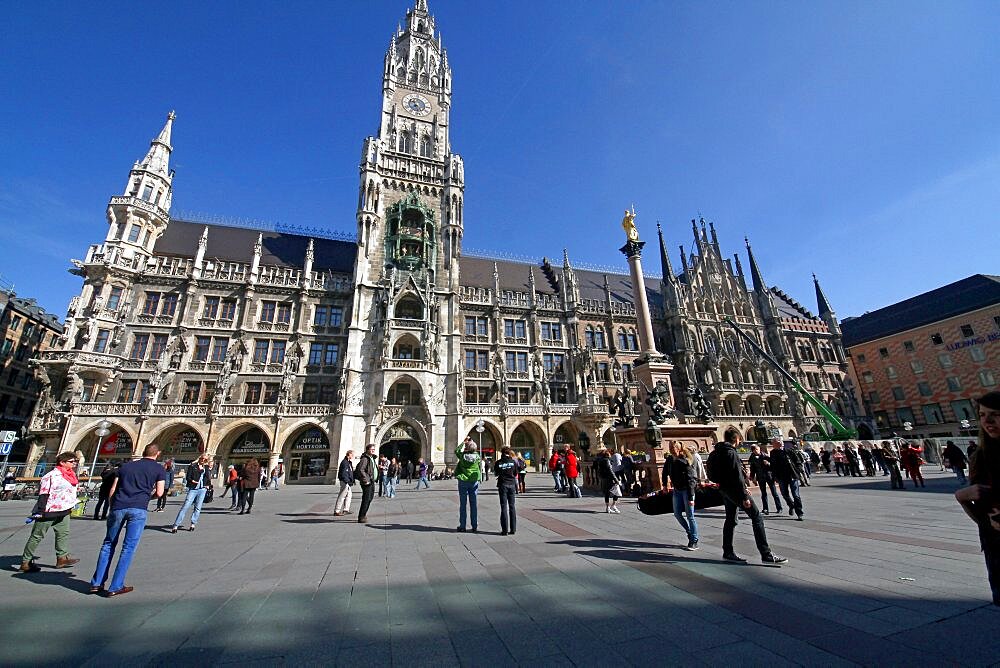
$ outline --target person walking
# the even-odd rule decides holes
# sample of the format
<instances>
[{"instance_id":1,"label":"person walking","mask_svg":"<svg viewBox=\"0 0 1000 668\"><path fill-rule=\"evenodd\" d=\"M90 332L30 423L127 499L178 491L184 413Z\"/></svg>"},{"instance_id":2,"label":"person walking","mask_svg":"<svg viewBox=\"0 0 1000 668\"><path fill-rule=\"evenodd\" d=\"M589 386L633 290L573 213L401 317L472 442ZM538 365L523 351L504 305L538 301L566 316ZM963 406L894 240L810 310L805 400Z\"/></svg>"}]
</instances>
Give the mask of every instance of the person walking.
<instances>
[{"instance_id":1,"label":"person walking","mask_svg":"<svg viewBox=\"0 0 1000 668\"><path fill-rule=\"evenodd\" d=\"M875 465L873 456L871 452L865 444L861 443L858 448L858 453L864 467L866 475L870 477L875 475Z\"/></svg>"},{"instance_id":2,"label":"person walking","mask_svg":"<svg viewBox=\"0 0 1000 668\"><path fill-rule=\"evenodd\" d=\"M348 450L340 464L338 470L338 480L340 484L340 489L334 507L334 516L341 516L346 514L350 514L350 505L352 497L352 488L355 482L353 459L353 450Z\"/></svg>"},{"instance_id":3,"label":"person walking","mask_svg":"<svg viewBox=\"0 0 1000 668\"><path fill-rule=\"evenodd\" d=\"M362 498L358 519L358 523L367 523L367 513L374 497L375 487L380 478L379 462L375 453L376 448L375 444L368 444L354 471L354 477L361 484Z\"/></svg>"},{"instance_id":4,"label":"person walking","mask_svg":"<svg viewBox=\"0 0 1000 668\"><path fill-rule=\"evenodd\" d=\"M970 485L957 491L954 496L969 517L976 523L985 560L993 604L1000 607L1000 498L997 491L1000 487L1000 391L992 391L977 399L980 426L979 443L969 461L969 473Z\"/></svg>"},{"instance_id":5,"label":"person walking","mask_svg":"<svg viewBox=\"0 0 1000 668\"><path fill-rule=\"evenodd\" d=\"M406 478L407 484L412 484L414 471L414 464L412 460L407 460L404 467Z\"/></svg>"},{"instance_id":6,"label":"person walking","mask_svg":"<svg viewBox=\"0 0 1000 668\"><path fill-rule=\"evenodd\" d=\"M501 535L514 535L516 531L516 519L515 500L518 483L517 479L520 465L517 459L512 457L512 449L508 446L504 446L501 450L501 457L494 463L493 470L496 477L500 506L500 515Z\"/></svg>"},{"instance_id":7,"label":"person walking","mask_svg":"<svg viewBox=\"0 0 1000 668\"><path fill-rule=\"evenodd\" d=\"M526 482L527 462L519 452L517 456L518 470L517 474L518 484L518 493L526 493Z\"/></svg>"},{"instance_id":8,"label":"person walking","mask_svg":"<svg viewBox=\"0 0 1000 668\"><path fill-rule=\"evenodd\" d=\"M905 489L899 466L899 456L892 445L889 441L883 441L882 446L882 456L890 473L891 489L901 489Z\"/></svg>"},{"instance_id":9,"label":"person walking","mask_svg":"<svg viewBox=\"0 0 1000 668\"><path fill-rule=\"evenodd\" d=\"M553 449L552 454L548 462L548 469L554 480L554 491L561 494L564 490L562 480L562 461L557 450Z\"/></svg>"},{"instance_id":10,"label":"person walking","mask_svg":"<svg viewBox=\"0 0 1000 668\"><path fill-rule=\"evenodd\" d=\"M922 448L915 442L911 442L901 451L900 460L914 484L914 488L926 486L921 472L921 465L925 463L921 456L922 452Z\"/></svg>"},{"instance_id":11,"label":"person walking","mask_svg":"<svg viewBox=\"0 0 1000 668\"><path fill-rule=\"evenodd\" d=\"M104 468L101 473L101 483L98 494L98 500L95 507L94 520L106 520L110 504L110 494L115 477L117 476L118 464L110 461Z\"/></svg>"},{"instance_id":12,"label":"person walking","mask_svg":"<svg viewBox=\"0 0 1000 668\"><path fill-rule=\"evenodd\" d=\"M613 461L607 448L603 446L596 453L593 468L597 475L605 499L606 513L620 514L620 509L616 506L621 495L621 479L615 474Z\"/></svg>"},{"instance_id":13,"label":"person walking","mask_svg":"<svg viewBox=\"0 0 1000 668\"><path fill-rule=\"evenodd\" d=\"M738 509L742 508L750 519L756 544L763 562L777 564L787 563L787 559L773 553L768 544L762 515L757 508L748 490L748 480L736 449L740 441L740 433L735 429L731 428L726 430L723 441L717 444L709 457L707 466L709 478L718 484L723 497L726 516L723 528L723 560L745 564L746 559L735 552L733 546L733 538L736 525Z\"/></svg>"},{"instance_id":14,"label":"person walking","mask_svg":"<svg viewBox=\"0 0 1000 668\"><path fill-rule=\"evenodd\" d=\"M663 474L664 489L670 488L671 492L674 515L678 522L687 534L688 543L685 549L691 551L699 549L699 534L694 514L695 504L695 497L698 481L692 453L680 443L674 441L669 444L669 454L665 459Z\"/></svg>"},{"instance_id":15,"label":"person walking","mask_svg":"<svg viewBox=\"0 0 1000 668\"><path fill-rule=\"evenodd\" d=\"M377 464L380 474L378 478L378 496L381 497L385 495L386 475L388 468L388 459L384 456L379 456Z\"/></svg>"},{"instance_id":16,"label":"person walking","mask_svg":"<svg viewBox=\"0 0 1000 668\"><path fill-rule=\"evenodd\" d=\"M112 597L132 592L134 588L125 584L125 578L140 541L147 519L148 503L152 497L158 498L165 493L166 470L155 461L160 454L159 445L152 443L145 447L142 458L122 465L112 491L112 507L107 523L107 532L101 547L95 571L90 583L90 594L103 591L109 575L114 553L120 536L124 532L121 552L106 595Z\"/></svg>"},{"instance_id":17,"label":"person walking","mask_svg":"<svg viewBox=\"0 0 1000 668\"><path fill-rule=\"evenodd\" d=\"M846 464L851 477L861 477L862 475L860 470L858 454L853 444L849 442L845 447L844 452L846 460Z\"/></svg>"},{"instance_id":18,"label":"person walking","mask_svg":"<svg viewBox=\"0 0 1000 668\"><path fill-rule=\"evenodd\" d=\"M839 477L848 475L846 463L847 459L841 446L836 446L833 454L834 466L837 476Z\"/></svg>"},{"instance_id":19,"label":"person walking","mask_svg":"<svg viewBox=\"0 0 1000 668\"><path fill-rule=\"evenodd\" d=\"M769 456L762 452L759 445L752 445L751 454L748 460L749 472L751 481L755 481L760 489L764 514L769 514L768 499L767 493L769 488L774 501L777 513L782 512L782 506L771 471L771 464Z\"/></svg>"},{"instance_id":20,"label":"person walking","mask_svg":"<svg viewBox=\"0 0 1000 668\"><path fill-rule=\"evenodd\" d=\"M181 507L170 530L171 533L176 533L178 529L183 523L189 509L193 507L189 531L194 531L199 520L206 493L211 487L211 470L208 455L201 455L198 460L188 466L185 477L185 486L187 490L185 501Z\"/></svg>"},{"instance_id":21,"label":"person walking","mask_svg":"<svg viewBox=\"0 0 1000 668\"><path fill-rule=\"evenodd\" d=\"M579 473L578 459L571 447L566 447L566 455L565 472L568 485L568 496L571 498L581 498L582 494L577 482Z\"/></svg>"},{"instance_id":22,"label":"person walking","mask_svg":"<svg viewBox=\"0 0 1000 668\"><path fill-rule=\"evenodd\" d=\"M38 497L30 516L33 521L33 526L23 550L20 571L26 573L40 572L41 568L35 564L35 551L49 530L53 530L55 538L56 568L68 568L78 563L79 559L71 557L69 553L70 513L78 502L77 495L78 478L76 472L77 456L71 452L64 452L56 457L56 467L41 478Z\"/></svg>"},{"instance_id":23,"label":"person walking","mask_svg":"<svg viewBox=\"0 0 1000 668\"><path fill-rule=\"evenodd\" d=\"M162 465L166 473L165 486L165 493L157 499L157 503L155 508L155 512L164 512L167 498L174 485L175 479L175 463L173 459L169 459Z\"/></svg>"},{"instance_id":24,"label":"person walking","mask_svg":"<svg viewBox=\"0 0 1000 668\"><path fill-rule=\"evenodd\" d=\"M794 451L785 450L780 439L773 439L769 442L772 447L770 453L771 467L774 478L778 484L784 499L789 508L789 516L796 515L798 520L803 520L803 511L800 493L800 486L802 479L802 473L795 465L793 460Z\"/></svg>"},{"instance_id":25,"label":"person walking","mask_svg":"<svg viewBox=\"0 0 1000 668\"><path fill-rule=\"evenodd\" d=\"M790 449L784 450L788 455L790 461L797 472L801 484L805 486L809 486L812 484L809 482L811 475L810 464L806 456L802 451L798 444L793 444Z\"/></svg>"},{"instance_id":26,"label":"person walking","mask_svg":"<svg viewBox=\"0 0 1000 668\"><path fill-rule=\"evenodd\" d=\"M243 466L240 472L240 486L239 499L237 508L239 515L251 514L253 504L256 491L260 485L261 466L257 459L251 457Z\"/></svg>"},{"instance_id":27,"label":"person walking","mask_svg":"<svg viewBox=\"0 0 1000 668\"><path fill-rule=\"evenodd\" d=\"M426 489L429 489L428 475L429 471L428 464L421 458L419 461L417 468L418 478L416 489L420 490L420 484L423 483Z\"/></svg>"},{"instance_id":28,"label":"person walking","mask_svg":"<svg viewBox=\"0 0 1000 668\"><path fill-rule=\"evenodd\" d=\"M397 477L399 472L399 467L396 458L392 458L388 463L385 473L385 490L387 498L394 498L396 485L398 481Z\"/></svg>"},{"instance_id":29,"label":"person walking","mask_svg":"<svg viewBox=\"0 0 1000 668\"><path fill-rule=\"evenodd\" d=\"M871 457L882 472L883 477L891 474L884 458L884 454L882 448L877 444L872 444L870 451Z\"/></svg>"},{"instance_id":30,"label":"person walking","mask_svg":"<svg viewBox=\"0 0 1000 668\"><path fill-rule=\"evenodd\" d=\"M227 478L223 494L224 496L226 492L231 492L231 504L228 510L233 510L237 507L239 488L239 473L234 465L229 465L227 469Z\"/></svg>"},{"instance_id":31,"label":"person walking","mask_svg":"<svg viewBox=\"0 0 1000 668\"><path fill-rule=\"evenodd\" d=\"M477 498L480 481L480 455L475 444L470 437L466 437L463 443L456 448L455 455L457 460L454 477L458 480L458 487L460 506L458 532L466 532L467 509L473 534L478 532Z\"/></svg>"},{"instance_id":32,"label":"person walking","mask_svg":"<svg viewBox=\"0 0 1000 668\"><path fill-rule=\"evenodd\" d=\"M952 440L946 441L946 446L943 452L943 458L947 461L948 465L956 475L960 485L965 486L967 482L965 471L967 467L967 460L966 456L961 450Z\"/></svg>"},{"instance_id":33,"label":"person walking","mask_svg":"<svg viewBox=\"0 0 1000 668\"><path fill-rule=\"evenodd\" d=\"M832 456L830 450L822 449L820 456L821 461L824 468L827 474L831 474L831 462Z\"/></svg>"},{"instance_id":34,"label":"person walking","mask_svg":"<svg viewBox=\"0 0 1000 668\"><path fill-rule=\"evenodd\" d=\"M278 490L285 474L283 466L283 460L279 459L275 467L271 470L270 477L270 483L274 490Z\"/></svg>"}]
</instances>

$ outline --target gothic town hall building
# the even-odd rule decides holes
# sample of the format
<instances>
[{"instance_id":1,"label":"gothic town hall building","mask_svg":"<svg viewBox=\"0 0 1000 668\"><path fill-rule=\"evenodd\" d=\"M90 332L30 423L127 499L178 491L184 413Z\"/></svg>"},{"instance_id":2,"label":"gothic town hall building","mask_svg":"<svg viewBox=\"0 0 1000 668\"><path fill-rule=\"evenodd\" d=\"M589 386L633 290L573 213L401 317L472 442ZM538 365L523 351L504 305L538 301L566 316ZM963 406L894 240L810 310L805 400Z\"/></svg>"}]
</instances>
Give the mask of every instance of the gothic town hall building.
<instances>
[{"instance_id":1,"label":"gothic town hall building","mask_svg":"<svg viewBox=\"0 0 1000 668\"><path fill-rule=\"evenodd\" d=\"M72 263L84 286L71 301L60 346L41 353L33 365L44 390L32 420L32 462L68 450L81 450L87 460L132 457L151 441L182 463L206 451L220 467L255 457L272 468L281 457L290 483L331 480L345 451L372 443L405 459L425 458L445 467L456 444L470 433L488 451L509 443L538 466L552 446L615 442L609 404L618 392L636 397L632 366L639 354L633 290L629 276L574 268L568 253L533 264L462 255L465 186L463 160L451 148L452 70L425 0L417 0L391 41L384 63L377 134L362 141L355 238L254 229L171 218L173 112L141 161L132 166L121 193L109 198L107 236ZM673 358L678 409L691 414L684 391L699 385L714 406L719 432L732 424L746 433L759 418L788 436L811 430L817 415L721 322L732 316L813 392L846 416L854 411L838 320L817 285L818 317L766 282L751 252L749 285L738 258L723 257L713 225L709 234L703 221L694 225L692 246L681 250L681 273L675 273L659 233L663 280L647 288L659 350Z\"/></svg>"}]
</instances>

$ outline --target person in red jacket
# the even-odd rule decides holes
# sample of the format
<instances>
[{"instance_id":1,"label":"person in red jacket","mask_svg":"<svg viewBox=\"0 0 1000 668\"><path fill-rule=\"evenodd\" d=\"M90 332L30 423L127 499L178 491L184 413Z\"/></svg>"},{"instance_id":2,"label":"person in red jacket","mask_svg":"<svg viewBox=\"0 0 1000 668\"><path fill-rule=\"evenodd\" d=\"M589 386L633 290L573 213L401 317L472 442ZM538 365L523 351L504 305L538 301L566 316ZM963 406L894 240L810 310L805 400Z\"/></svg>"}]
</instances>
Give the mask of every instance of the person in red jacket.
<instances>
[{"instance_id":1,"label":"person in red jacket","mask_svg":"<svg viewBox=\"0 0 1000 668\"><path fill-rule=\"evenodd\" d=\"M916 442L911 442L901 453L901 460L911 479L914 483L914 487L925 487L924 480L920 468L924 461L921 456L923 449Z\"/></svg>"},{"instance_id":2,"label":"person in red jacket","mask_svg":"<svg viewBox=\"0 0 1000 668\"><path fill-rule=\"evenodd\" d=\"M572 498L581 498L582 494L577 484L577 478L579 474L578 460L572 448L566 448L566 476L568 480L568 495Z\"/></svg>"},{"instance_id":3,"label":"person in red jacket","mask_svg":"<svg viewBox=\"0 0 1000 668\"><path fill-rule=\"evenodd\" d=\"M554 491L558 493L565 491L562 479L563 473L564 473L562 463L560 458L560 454L557 450L553 450L552 454L548 462L548 468L554 480L555 487Z\"/></svg>"}]
</instances>

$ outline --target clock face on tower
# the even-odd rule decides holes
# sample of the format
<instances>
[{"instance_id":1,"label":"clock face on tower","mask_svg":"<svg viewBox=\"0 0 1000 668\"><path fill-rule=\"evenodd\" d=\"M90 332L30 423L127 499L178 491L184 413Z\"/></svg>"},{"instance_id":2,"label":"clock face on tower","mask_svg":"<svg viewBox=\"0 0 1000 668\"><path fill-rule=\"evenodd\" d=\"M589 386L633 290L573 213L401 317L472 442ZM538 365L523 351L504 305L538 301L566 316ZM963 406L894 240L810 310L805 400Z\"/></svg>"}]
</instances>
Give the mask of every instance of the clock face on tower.
<instances>
[{"instance_id":1,"label":"clock face on tower","mask_svg":"<svg viewBox=\"0 0 1000 668\"><path fill-rule=\"evenodd\" d=\"M424 96L417 94L409 94L403 98L402 105L406 112L418 116L424 116L430 113L431 107L429 102Z\"/></svg>"}]
</instances>

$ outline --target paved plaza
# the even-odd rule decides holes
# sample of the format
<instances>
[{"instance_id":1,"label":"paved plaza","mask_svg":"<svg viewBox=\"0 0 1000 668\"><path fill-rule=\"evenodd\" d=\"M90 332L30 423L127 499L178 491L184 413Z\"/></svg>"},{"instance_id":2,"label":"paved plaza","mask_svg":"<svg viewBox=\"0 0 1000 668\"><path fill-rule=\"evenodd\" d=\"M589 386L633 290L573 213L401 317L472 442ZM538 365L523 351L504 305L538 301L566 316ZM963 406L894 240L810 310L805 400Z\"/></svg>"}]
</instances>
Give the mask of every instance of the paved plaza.
<instances>
[{"instance_id":1,"label":"paved plaza","mask_svg":"<svg viewBox=\"0 0 1000 668\"><path fill-rule=\"evenodd\" d=\"M3 665L514 665L991 665L1000 660L1000 610L992 607L974 528L953 500L954 477L928 466L926 490L890 491L887 478L843 478L820 474L803 493L806 521L772 515L765 520L773 549L791 560L783 568L760 565L747 520L737 528L736 549L752 559L747 566L721 562L721 508L699 512L702 550L684 552L686 539L672 516L646 517L628 502L620 516L603 513L603 500L592 496L574 500L553 494L548 475L529 475L527 494L519 496L517 536L500 537L496 493L491 479L480 498L480 533L455 533L458 506L455 481L440 481L418 492L403 481L396 500L375 499L368 526L332 514L333 487L301 486L259 493L252 516L233 516L222 499L208 506L195 533L167 534L181 499L172 497L165 513L152 513L128 579L135 592L113 600L86 595L105 524L88 519L73 520L72 551L83 560L73 569L26 575L15 572L28 531L23 522L31 501L0 503L5 576L1 574ZM51 533L39 551L42 566L54 563Z\"/></svg>"}]
</instances>

